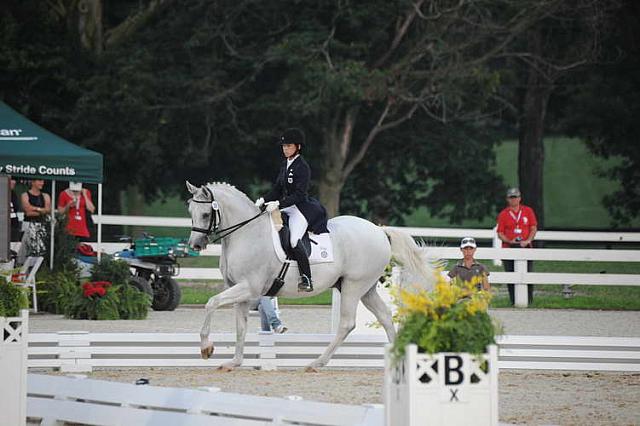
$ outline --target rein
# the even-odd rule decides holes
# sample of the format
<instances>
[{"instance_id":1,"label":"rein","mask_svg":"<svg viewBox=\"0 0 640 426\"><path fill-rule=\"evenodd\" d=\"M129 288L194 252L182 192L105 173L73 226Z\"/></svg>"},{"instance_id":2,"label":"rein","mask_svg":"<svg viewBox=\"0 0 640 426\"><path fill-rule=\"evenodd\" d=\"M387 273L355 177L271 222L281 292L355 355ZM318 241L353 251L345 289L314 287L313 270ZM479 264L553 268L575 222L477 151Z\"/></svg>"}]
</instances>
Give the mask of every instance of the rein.
<instances>
[{"instance_id":1,"label":"rein","mask_svg":"<svg viewBox=\"0 0 640 426\"><path fill-rule=\"evenodd\" d=\"M203 233L208 236L212 234L216 234L218 235L211 243L217 242L231 234L261 216L266 210L261 211L261 212L249 219L238 223L227 228L221 229L218 228L219 224L221 221L221 216L219 206L215 199L212 191L207 187L203 185L203 189L208 193L212 200L199 200L191 199L191 202L211 204L212 212L208 227L207 229L203 228L192 227L191 230L195 232Z\"/></svg>"}]
</instances>

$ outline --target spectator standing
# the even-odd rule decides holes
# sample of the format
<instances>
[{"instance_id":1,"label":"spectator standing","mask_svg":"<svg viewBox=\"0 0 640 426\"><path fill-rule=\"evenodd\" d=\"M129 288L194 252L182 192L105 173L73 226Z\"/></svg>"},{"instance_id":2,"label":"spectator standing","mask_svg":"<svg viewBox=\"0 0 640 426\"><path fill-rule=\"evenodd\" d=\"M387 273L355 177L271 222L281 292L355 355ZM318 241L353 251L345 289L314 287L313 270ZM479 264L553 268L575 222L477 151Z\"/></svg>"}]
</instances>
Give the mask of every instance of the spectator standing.
<instances>
[{"instance_id":1,"label":"spectator standing","mask_svg":"<svg viewBox=\"0 0 640 426\"><path fill-rule=\"evenodd\" d=\"M58 201L58 212L67 216L67 224L66 229L68 234L83 240L89 239L90 235L88 224L87 211L91 213L95 213L95 207L92 201L91 192L87 189L82 187L82 183L78 182L69 182L69 187L60 194Z\"/></svg>"},{"instance_id":2,"label":"spectator standing","mask_svg":"<svg viewBox=\"0 0 640 426\"><path fill-rule=\"evenodd\" d=\"M42 256L46 251L46 239L47 233L46 224L48 216L51 212L51 199L49 194L43 192L44 180L37 179L31 181L29 190L21 194L21 205L24 212L24 220L27 224L26 228L22 237L22 243L18 255L18 263L23 264L27 256Z\"/></svg>"},{"instance_id":3,"label":"spectator standing","mask_svg":"<svg viewBox=\"0 0 640 426\"><path fill-rule=\"evenodd\" d=\"M21 240L21 233L22 235L21 225L20 221L18 217L18 212L21 211L20 204L20 199L15 191L16 181L15 179L10 179L10 187L11 191L10 198L10 208L11 230L11 237L10 241L17 242Z\"/></svg>"},{"instance_id":4,"label":"spectator standing","mask_svg":"<svg viewBox=\"0 0 640 426\"><path fill-rule=\"evenodd\" d=\"M260 314L261 322L261 331L272 331L278 334L281 334L287 331L287 327L283 325L274 307L272 298L268 296L261 296L258 300L257 308Z\"/></svg>"},{"instance_id":5,"label":"spectator standing","mask_svg":"<svg viewBox=\"0 0 640 426\"><path fill-rule=\"evenodd\" d=\"M532 243L537 232L537 219L533 209L521 203L521 194L519 188L509 188L506 194L507 207L500 212L497 219L497 233L502 243L502 248L533 248ZM514 260L503 260L505 272L514 272ZM514 293L514 284L508 284L509 298L513 306L515 298ZM527 285L528 301L529 304L533 302L533 285ZM533 262L528 260L527 267L528 272L533 271Z\"/></svg>"},{"instance_id":6,"label":"spectator standing","mask_svg":"<svg viewBox=\"0 0 640 426\"><path fill-rule=\"evenodd\" d=\"M477 247L475 239L471 237L466 237L461 240L460 249L463 255L463 259L459 260L455 266L448 272L448 276L453 279L458 278L467 283L476 277L480 277L480 282L477 283L476 288L480 290L490 291L490 285L488 280L489 272L486 266L476 261L474 257Z\"/></svg>"}]
</instances>

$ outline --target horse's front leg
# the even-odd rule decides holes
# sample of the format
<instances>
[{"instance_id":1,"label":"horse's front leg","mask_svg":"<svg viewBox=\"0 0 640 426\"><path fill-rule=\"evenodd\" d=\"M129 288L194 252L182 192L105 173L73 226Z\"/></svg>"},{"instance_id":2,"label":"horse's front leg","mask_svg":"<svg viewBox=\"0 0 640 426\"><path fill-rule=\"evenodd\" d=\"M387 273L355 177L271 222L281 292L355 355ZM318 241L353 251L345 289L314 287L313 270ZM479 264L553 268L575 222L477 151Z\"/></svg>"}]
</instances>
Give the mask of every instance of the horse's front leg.
<instances>
[{"instance_id":1,"label":"horse's front leg","mask_svg":"<svg viewBox=\"0 0 640 426\"><path fill-rule=\"evenodd\" d=\"M225 371L230 371L242 364L243 360L243 353L247 328L247 323L249 308L249 302L243 302L235 304L236 326L236 339L235 354L232 361L223 364L218 368Z\"/></svg>"},{"instance_id":2,"label":"horse's front leg","mask_svg":"<svg viewBox=\"0 0 640 426\"><path fill-rule=\"evenodd\" d=\"M245 302L252 296L248 285L243 283L244 284L238 284L210 298L205 307L206 313L204 322L200 333L201 343L201 355L203 359L207 359L213 354L214 350L213 344L209 339L210 330L213 319L213 314L217 307Z\"/></svg>"}]
</instances>

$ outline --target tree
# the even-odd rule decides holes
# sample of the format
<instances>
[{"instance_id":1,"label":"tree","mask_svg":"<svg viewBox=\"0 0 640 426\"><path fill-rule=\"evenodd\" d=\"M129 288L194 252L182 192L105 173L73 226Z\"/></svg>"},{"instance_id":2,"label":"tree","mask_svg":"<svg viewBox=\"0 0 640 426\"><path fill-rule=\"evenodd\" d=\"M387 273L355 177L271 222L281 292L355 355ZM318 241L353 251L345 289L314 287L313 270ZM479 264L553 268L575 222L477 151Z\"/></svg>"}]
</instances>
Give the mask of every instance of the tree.
<instances>
[{"instance_id":1,"label":"tree","mask_svg":"<svg viewBox=\"0 0 640 426\"><path fill-rule=\"evenodd\" d=\"M609 209L615 226L626 225L640 214L640 145L637 141L640 130L640 104L636 96L640 91L640 31L637 25L640 14L640 6L635 1L625 1L623 5L611 19L609 29L603 42L603 59L575 77L576 83L566 94L567 102L561 128L575 136L585 138L591 151L596 155L617 160L615 165L603 173L613 180L619 182L621 188L604 197L603 204Z\"/></svg>"},{"instance_id":2,"label":"tree","mask_svg":"<svg viewBox=\"0 0 640 426\"><path fill-rule=\"evenodd\" d=\"M306 130L315 167L320 197L332 215L339 211L341 194L349 180L371 175L371 164L382 164L370 154L374 147L392 164L403 164L396 156L395 143L407 144L410 153L440 152L442 165L429 162L429 173L390 174L398 179L379 188L398 192L425 178L417 199L429 200L431 209L460 221L461 212L477 214L487 209L463 196L471 180L452 179L454 166L443 147L490 155L490 145L479 147L486 137L468 137L473 132L483 133L494 126L491 119L504 107L498 92L502 78L499 70L489 68L489 62L508 51L508 47L533 24L551 12L561 1L508 0L373 1L364 6L337 0L314 2L283 0L275 2L187 0L183 2L156 0L81 3L94 5L83 21L74 19L69 5L80 5L76 0L49 0L48 19L56 18L68 50L81 49L82 66L65 62L68 56L60 55L56 58L70 77L63 80L71 89L62 110L66 116L61 134L105 154L109 187L120 190L135 182L147 198L181 186L184 177L219 177L250 187L258 177L270 180L277 158L270 138L286 127L297 125ZM400 210L411 208L413 202L389 204L375 203L378 217L399 218ZM366 196L368 189L358 184L351 193ZM485 168L491 166L482 158L475 162ZM415 171L424 163L412 158ZM496 182L494 173L482 182ZM101 5L103 17L95 16ZM103 30L94 29L101 21Z\"/></svg>"},{"instance_id":3,"label":"tree","mask_svg":"<svg viewBox=\"0 0 640 426\"><path fill-rule=\"evenodd\" d=\"M445 1L427 3L423 1L372 2L365 8L356 8L351 3L323 2L312 5L293 3L288 5L280 20L283 36L267 50L265 77L271 90L262 92L246 110L249 114L245 122L259 125L267 117L272 122L295 122L310 130L312 140L321 145L322 157L319 185L319 195L331 215L339 212L342 189L356 168L361 165L371 147L385 134L391 134L415 119L459 125L462 121L476 119L490 109L499 81L497 74L487 71L486 63L503 52L506 47L557 2Z\"/></svg>"},{"instance_id":4,"label":"tree","mask_svg":"<svg viewBox=\"0 0 640 426\"><path fill-rule=\"evenodd\" d=\"M368 218L376 223L403 225L406 213L420 207L426 207L432 215L446 217L454 224L468 218L480 219L495 213L495 206L501 202L505 187L495 172L494 142L499 139L495 131L491 131L487 123L458 123L454 126L428 120L414 120L396 131L383 135L379 141L370 148L368 155L370 159L362 163L345 185L340 209L346 213Z\"/></svg>"},{"instance_id":5,"label":"tree","mask_svg":"<svg viewBox=\"0 0 640 426\"><path fill-rule=\"evenodd\" d=\"M517 86L514 92L517 113L518 141L518 171L519 185L529 205L535 210L540 227L544 225L544 146L543 142L548 107L551 96L558 91L562 92L562 86L569 81L572 74L599 60L602 37L609 13L616 7L616 2L602 2L595 0L575 0L559 3L549 9L545 17L527 29L518 43L514 43L515 50L506 51L504 57L517 59L516 69L520 71L514 82Z\"/></svg>"}]
</instances>

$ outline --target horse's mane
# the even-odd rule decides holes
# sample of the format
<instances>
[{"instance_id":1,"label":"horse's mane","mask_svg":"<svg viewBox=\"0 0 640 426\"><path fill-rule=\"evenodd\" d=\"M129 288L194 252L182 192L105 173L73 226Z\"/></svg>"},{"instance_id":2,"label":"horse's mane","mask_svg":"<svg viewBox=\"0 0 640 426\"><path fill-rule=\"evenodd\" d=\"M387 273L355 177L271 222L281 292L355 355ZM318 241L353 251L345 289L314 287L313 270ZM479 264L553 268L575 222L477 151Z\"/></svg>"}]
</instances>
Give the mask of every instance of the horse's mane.
<instances>
[{"instance_id":1,"label":"horse's mane","mask_svg":"<svg viewBox=\"0 0 640 426\"><path fill-rule=\"evenodd\" d=\"M211 190L218 189L216 190L221 190L226 193L244 200L250 204L254 204L247 195L238 189L233 185L226 182L210 182L205 185Z\"/></svg>"}]
</instances>

